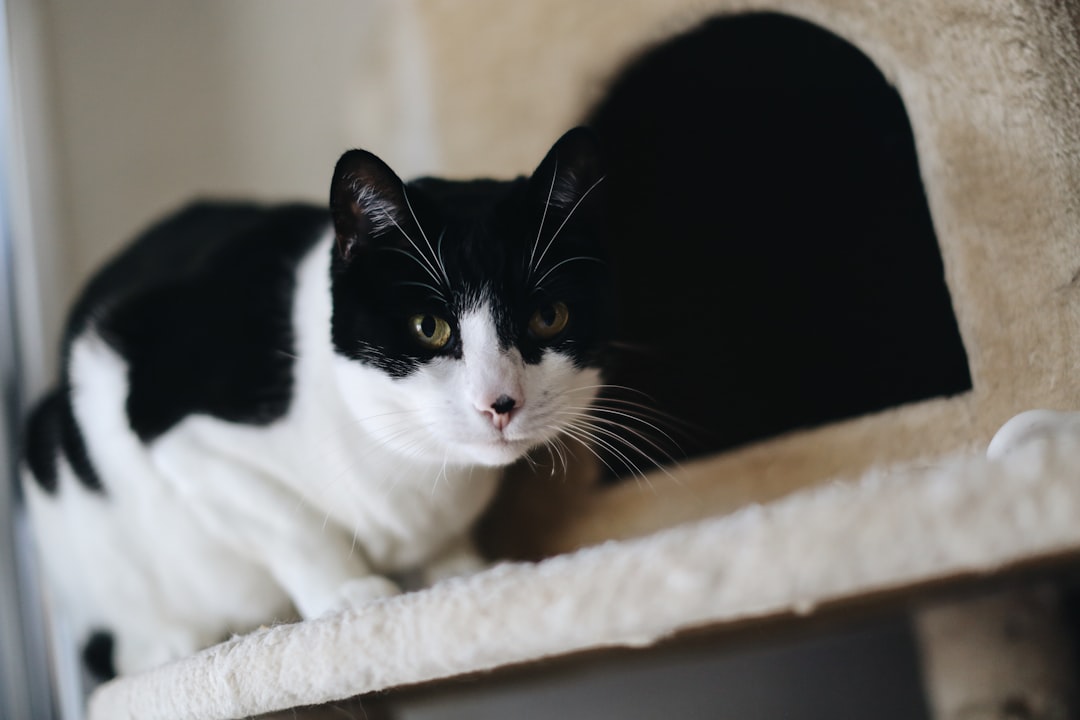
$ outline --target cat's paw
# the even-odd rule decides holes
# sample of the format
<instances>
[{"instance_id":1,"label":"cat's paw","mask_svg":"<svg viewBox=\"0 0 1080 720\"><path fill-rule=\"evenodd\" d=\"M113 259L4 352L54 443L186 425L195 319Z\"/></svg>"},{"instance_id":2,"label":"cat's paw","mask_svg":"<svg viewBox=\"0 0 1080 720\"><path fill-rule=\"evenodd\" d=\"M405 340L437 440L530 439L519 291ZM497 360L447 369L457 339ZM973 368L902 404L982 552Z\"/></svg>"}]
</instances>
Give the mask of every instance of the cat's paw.
<instances>
[{"instance_id":1,"label":"cat's paw","mask_svg":"<svg viewBox=\"0 0 1080 720\"><path fill-rule=\"evenodd\" d=\"M987 456L992 459L1002 458L1019 448L1041 440L1047 440L1051 437L1066 434L1080 440L1080 413L1043 410L1032 410L1018 414L1005 423L994 436L987 449Z\"/></svg>"},{"instance_id":2,"label":"cat's paw","mask_svg":"<svg viewBox=\"0 0 1080 720\"><path fill-rule=\"evenodd\" d=\"M399 594L401 591L397 584L385 577L378 575L371 575L363 577L350 579L342 584L338 589L332 601L322 615L335 614L344 610L357 608L379 599Z\"/></svg>"}]
</instances>

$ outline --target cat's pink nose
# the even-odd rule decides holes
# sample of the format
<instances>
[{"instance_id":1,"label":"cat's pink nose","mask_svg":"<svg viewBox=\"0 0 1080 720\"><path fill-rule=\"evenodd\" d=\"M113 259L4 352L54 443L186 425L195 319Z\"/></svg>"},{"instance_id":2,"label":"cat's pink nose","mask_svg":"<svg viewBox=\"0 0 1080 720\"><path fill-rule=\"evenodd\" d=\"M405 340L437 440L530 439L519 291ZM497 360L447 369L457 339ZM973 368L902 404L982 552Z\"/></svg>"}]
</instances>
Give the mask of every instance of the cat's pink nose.
<instances>
[{"instance_id":1,"label":"cat's pink nose","mask_svg":"<svg viewBox=\"0 0 1080 720\"><path fill-rule=\"evenodd\" d=\"M515 410L519 408L520 404L516 399L506 394L502 394L495 399L488 407L479 409L484 413L488 415L491 421L497 430L501 431L507 427L511 420Z\"/></svg>"}]
</instances>

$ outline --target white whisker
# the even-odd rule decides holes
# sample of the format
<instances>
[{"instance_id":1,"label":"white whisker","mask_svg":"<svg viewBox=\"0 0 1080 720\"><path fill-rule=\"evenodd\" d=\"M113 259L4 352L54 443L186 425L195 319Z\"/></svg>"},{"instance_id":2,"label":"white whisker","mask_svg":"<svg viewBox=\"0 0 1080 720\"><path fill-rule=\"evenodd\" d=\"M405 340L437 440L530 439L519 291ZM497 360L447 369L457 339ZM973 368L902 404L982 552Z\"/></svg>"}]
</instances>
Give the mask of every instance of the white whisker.
<instances>
[{"instance_id":1,"label":"white whisker","mask_svg":"<svg viewBox=\"0 0 1080 720\"><path fill-rule=\"evenodd\" d=\"M433 298L445 302L447 301L445 295L437 288L427 283L416 281L402 281L396 284L399 285L420 287L431 290Z\"/></svg>"},{"instance_id":2,"label":"white whisker","mask_svg":"<svg viewBox=\"0 0 1080 720\"><path fill-rule=\"evenodd\" d=\"M568 471L567 459L560 445L560 438L556 436L545 442L545 446L552 457L552 468L551 473L554 477L560 462L563 468L564 477ZM558 463L556 460L556 454L558 458Z\"/></svg>"},{"instance_id":3,"label":"white whisker","mask_svg":"<svg viewBox=\"0 0 1080 720\"><path fill-rule=\"evenodd\" d=\"M449 483L449 479L446 475L448 456L449 449L444 450L444 457L442 465L439 471L436 475L431 491L431 495L434 496L438 486L440 476L444 477Z\"/></svg>"},{"instance_id":4,"label":"white whisker","mask_svg":"<svg viewBox=\"0 0 1080 720\"><path fill-rule=\"evenodd\" d=\"M662 464L653 457L642 451L642 448L633 446L623 437L608 428L612 427L624 430L648 445L665 458L669 463L677 468L680 464L666 449L642 432L638 431L624 423L620 423L609 419L592 417L590 421L601 424L591 426L594 430L622 443L628 448L638 452L650 462L657 469L678 485L682 485L681 481L675 476Z\"/></svg>"},{"instance_id":5,"label":"white whisker","mask_svg":"<svg viewBox=\"0 0 1080 720\"><path fill-rule=\"evenodd\" d=\"M575 429L568 427L562 427L561 432L574 439L601 462L613 476L617 476L618 474L613 467L609 464L605 458L592 447L589 438L578 434Z\"/></svg>"},{"instance_id":6,"label":"white whisker","mask_svg":"<svg viewBox=\"0 0 1080 720\"><path fill-rule=\"evenodd\" d=\"M551 466L549 476L554 477L558 468L558 464L550 441L544 441L543 447L547 450Z\"/></svg>"},{"instance_id":7,"label":"white whisker","mask_svg":"<svg viewBox=\"0 0 1080 720\"><path fill-rule=\"evenodd\" d=\"M348 555L348 559L352 559L355 553L357 546L360 524L358 521L353 524L353 530L349 554Z\"/></svg>"},{"instance_id":8,"label":"white whisker","mask_svg":"<svg viewBox=\"0 0 1080 720\"><path fill-rule=\"evenodd\" d=\"M603 264L603 261L598 258L587 256L576 256L559 262L546 271L542 277L534 283L537 287L541 286L546 279L561 266L574 261L591 261Z\"/></svg>"},{"instance_id":9,"label":"white whisker","mask_svg":"<svg viewBox=\"0 0 1080 720\"><path fill-rule=\"evenodd\" d=\"M402 254L414 261L437 283L442 282L425 258L419 258L414 254L402 248L391 247L384 250ZM416 249L416 246L408 236L402 231L403 234ZM419 253L418 247L415 251Z\"/></svg>"},{"instance_id":10,"label":"white whisker","mask_svg":"<svg viewBox=\"0 0 1080 720\"><path fill-rule=\"evenodd\" d=\"M452 292L451 284L449 280L442 251L444 238L446 233L446 227L444 227L441 232L437 241L436 260L446 282L447 288L446 286L447 292Z\"/></svg>"},{"instance_id":11,"label":"white whisker","mask_svg":"<svg viewBox=\"0 0 1080 720\"><path fill-rule=\"evenodd\" d=\"M558 160L556 156L554 163L554 167L551 184L542 215L541 221L535 241L530 255L528 268L530 276L535 268L534 262L537 248L538 248L546 218L547 213L549 209L554 187L558 174Z\"/></svg>"},{"instance_id":12,"label":"white whisker","mask_svg":"<svg viewBox=\"0 0 1080 720\"><path fill-rule=\"evenodd\" d=\"M536 459L532 457L531 453L526 453L522 459L529 465L530 469L535 473L540 467Z\"/></svg>"},{"instance_id":13,"label":"white whisker","mask_svg":"<svg viewBox=\"0 0 1080 720\"><path fill-rule=\"evenodd\" d=\"M582 443L595 455L599 454L590 446L590 442L609 452L622 463L632 473L640 477L644 475L642 471L619 446L623 446L639 454L678 485L682 483L650 452L643 452L642 447L647 447L672 466L678 467L679 463L668 449L659 440L665 440L675 450L679 450L679 445L670 434L656 423L645 417L643 413L654 414L652 408L643 404L618 398L590 397L585 405L566 404L563 400L601 389L620 389L619 385L592 385L573 388L558 393L550 402L557 405L553 412L556 417L570 417L570 422L558 429ZM642 446L636 447L625 437L615 432L611 428L619 429L642 442ZM618 475L608 463L603 462L613 474ZM651 437L645 430L656 433L658 438ZM634 423L641 427L635 428Z\"/></svg>"},{"instance_id":14,"label":"white whisker","mask_svg":"<svg viewBox=\"0 0 1080 720\"><path fill-rule=\"evenodd\" d=\"M661 435L678 450L678 443L665 431L659 426L640 416L625 412L625 411L611 408L607 408L600 405L595 405L590 407L569 407L568 410L588 411L621 417L638 423L645 426ZM612 420L606 420L608 422L625 427L629 431L634 432L629 426ZM602 418L594 418L601 422L605 420ZM674 460L669 454L668 459L674 462ZM656 449L663 451L658 446Z\"/></svg>"},{"instance_id":15,"label":"white whisker","mask_svg":"<svg viewBox=\"0 0 1080 720\"><path fill-rule=\"evenodd\" d=\"M595 404L607 403L620 405L647 413L650 417L680 426L684 429L694 429L695 426L674 415L658 410L653 406L614 396L600 395L591 401ZM649 394L628 386L612 384L596 384L598 385L581 386L560 394L560 396L571 396L574 392L596 390L612 390L623 391L636 394L653 403L657 402Z\"/></svg>"},{"instance_id":16,"label":"white whisker","mask_svg":"<svg viewBox=\"0 0 1080 720\"><path fill-rule=\"evenodd\" d=\"M404 199L416 226L419 230L435 262L438 264L439 260L434 248L430 242L411 205L405 185L402 183L402 191ZM439 266L442 272L443 280L446 284L448 292L450 288L450 282L446 272L445 267ZM417 252L423 254L417 247Z\"/></svg>"},{"instance_id":17,"label":"white whisker","mask_svg":"<svg viewBox=\"0 0 1080 720\"><path fill-rule=\"evenodd\" d=\"M622 438L609 431L594 426L588 423L589 418L582 416L571 422L567 423L566 428L571 429L612 453L622 461L627 468L640 475L644 474L625 454L604 437L606 435L623 443Z\"/></svg>"},{"instance_id":18,"label":"white whisker","mask_svg":"<svg viewBox=\"0 0 1080 720\"><path fill-rule=\"evenodd\" d=\"M563 468L563 479L565 480L569 473L569 462L568 458L576 460L576 456L571 448L569 447L560 434L556 434L548 441L555 450L559 457ZM561 433L562 427L551 426L556 432Z\"/></svg>"},{"instance_id":19,"label":"white whisker","mask_svg":"<svg viewBox=\"0 0 1080 720\"><path fill-rule=\"evenodd\" d=\"M586 190L574 205L563 221L549 240L548 243L540 257L534 264L533 269L535 270L540 268L544 258L563 228L564 228L580 205L588 196L606 177L606 175L601 177Z\"/></svg>"}]
</instances>

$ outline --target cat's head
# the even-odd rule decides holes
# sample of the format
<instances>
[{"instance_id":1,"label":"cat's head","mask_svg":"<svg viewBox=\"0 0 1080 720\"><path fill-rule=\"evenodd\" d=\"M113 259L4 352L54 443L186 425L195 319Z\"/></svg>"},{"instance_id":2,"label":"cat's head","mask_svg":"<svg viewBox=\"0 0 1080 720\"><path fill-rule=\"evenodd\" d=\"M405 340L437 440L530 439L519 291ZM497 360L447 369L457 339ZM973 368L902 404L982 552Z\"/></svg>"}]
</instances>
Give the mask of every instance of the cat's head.
<instances>
[{"instance_id":1,"label":"cat's head","mask_svg":"<svg viewBox=\"0 0 1080 720\"><path fill-rule=\"evenodd\" d=\"M570 433L597 393L599 360L612 325L612 295L605 256L601 166L592 133L582 128L569 131L554 146L531 177L506 182L421 180L405 184L377 157L360 149L348 152L338 161L330 193L336 243L332 265L332 340L337 356L337 375L356 420L392 449L434 463L502 465L564 432Z\"/></svg>"}]
</instances>

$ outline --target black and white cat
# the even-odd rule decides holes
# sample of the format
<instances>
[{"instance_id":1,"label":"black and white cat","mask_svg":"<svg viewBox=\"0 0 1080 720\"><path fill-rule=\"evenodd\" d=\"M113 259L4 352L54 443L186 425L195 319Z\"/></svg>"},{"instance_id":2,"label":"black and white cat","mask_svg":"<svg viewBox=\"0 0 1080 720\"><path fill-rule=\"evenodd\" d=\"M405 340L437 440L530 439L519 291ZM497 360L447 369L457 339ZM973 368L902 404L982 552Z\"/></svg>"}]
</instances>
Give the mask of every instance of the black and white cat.
<instances>
[{"instance_id":1,"label":"black and white cat","mask_svg":"<svg viewBox=\"0 0 1080 720\"><path fill-rule=\"evenodd\" d=\"M92 280L72 311L64 342L62 379L31 416L27 425L24 482L52 595L78 635L90 639L85 654L100 671L137 672L296 610L308 618L397 591L386 575L417 568L433 579L471 565L469 527L493 495L501 467L553 439L591 404L599 386L599 358L613 319L598 188L603 176L590 132L577 128L559 140L531 177L508 182L420 180L405 184L376 156L356 149L341 156L332 179L330 208L197 203L149 230Z\"/></svg>"}]
</instances>

